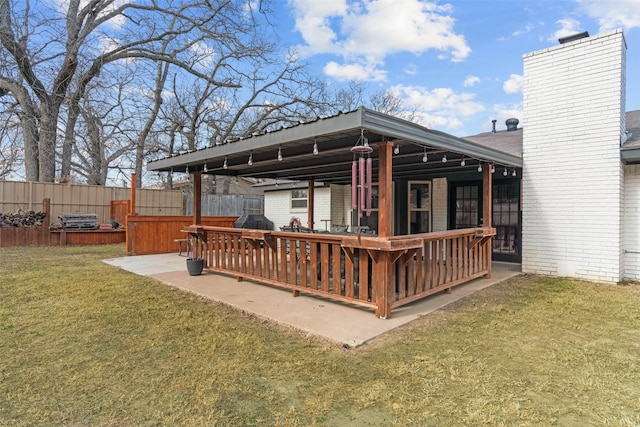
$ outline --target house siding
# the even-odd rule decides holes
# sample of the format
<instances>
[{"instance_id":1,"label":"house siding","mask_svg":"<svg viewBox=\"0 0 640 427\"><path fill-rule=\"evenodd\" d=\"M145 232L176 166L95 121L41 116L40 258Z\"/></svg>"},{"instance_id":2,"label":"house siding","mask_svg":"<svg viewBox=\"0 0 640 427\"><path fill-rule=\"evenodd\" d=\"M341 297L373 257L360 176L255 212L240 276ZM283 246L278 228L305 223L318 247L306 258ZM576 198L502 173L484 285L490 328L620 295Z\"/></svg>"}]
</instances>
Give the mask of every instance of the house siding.
<instances>
[{"instance_id":1,"label":"house siding","mask_svg":"<svg viewBox=\"0 0 640 427\"><path fill-rule=\"evenodd\" d=\"M624 117L625 65L626 47L622 31L615 31L527 54L524 58L523 199L522 272L570 277L607 282L618 282L623 274L622 235L623 178L619 150Z\"/></svg>"},{"instance_id":2,"label":"house siding","mask_svg":"<svg viewBox=\"0 0 640 427\"><path fill-rule=\"evenodd\" d=\"M431 208L432 222L432 231L445 231L449 228L447 227L448 197L448 180L445 178L437 178L432 180L432 204Z\"/></svg>"},{"instance_id":3,"label":"house siding","mask_svg":"<svg viewBox=\"0 0 640 427\"><path fill-rule=\"evenodd\" d=\"M328 228L331 229L331 225L350 225L350 218L351 188L350 186L336 185L331 185L331 216L327 217L333 220L327 224Z\"/></svg>"},{"instance_id":4,"label":"house siding","mask_svg":"<svg viewBox=\"0 0 640 427\"><path fill-rule=\"evenodd\" d=\"M265 192L265 209L264 207L265 216L274 223L274 227L277 231L283 226L288 226L293 216L299 218L303 226L307 226L308 209L291 209L291 189L286 190L274 191ZM331 187L319 187L314 189L315 198L314 201L314 228L320 229L324 229L324 224L320 219L327 219L331 218L331 211L332 191Z\"/></svg>"}]
</instances>

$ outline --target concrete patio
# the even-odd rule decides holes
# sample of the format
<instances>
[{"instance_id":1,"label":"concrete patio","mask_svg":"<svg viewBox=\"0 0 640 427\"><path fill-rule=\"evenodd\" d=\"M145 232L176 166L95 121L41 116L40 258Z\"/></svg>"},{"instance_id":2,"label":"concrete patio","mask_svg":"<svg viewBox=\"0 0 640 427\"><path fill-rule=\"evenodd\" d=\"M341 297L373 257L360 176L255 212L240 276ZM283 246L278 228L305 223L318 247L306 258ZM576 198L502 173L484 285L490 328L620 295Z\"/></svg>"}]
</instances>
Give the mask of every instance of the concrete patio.
<instances>
[{"instance_id":1,"label":"concrete patio","mask_svg":"<svg viewBox=\"0 0 640 427\"><path fill-rule=\"evenodd\" d=\"M226 304L255 315L335 342L341 345L356 347L386 332L403 325L480 290L511 277L521 274L520 264L493 262L491 279L480 278L454 288L451 294L440 293L416 302L394 309L392 319L377 319L372 311L303 294L295 299L290 291L245 280L240 282L233 277L206 271L201 276L191 276L187 273L185 258L174 253L168 254L133 256L103 260L106 263L140 275L152 277L168 285Z\"/></svg>"}]
</instances>

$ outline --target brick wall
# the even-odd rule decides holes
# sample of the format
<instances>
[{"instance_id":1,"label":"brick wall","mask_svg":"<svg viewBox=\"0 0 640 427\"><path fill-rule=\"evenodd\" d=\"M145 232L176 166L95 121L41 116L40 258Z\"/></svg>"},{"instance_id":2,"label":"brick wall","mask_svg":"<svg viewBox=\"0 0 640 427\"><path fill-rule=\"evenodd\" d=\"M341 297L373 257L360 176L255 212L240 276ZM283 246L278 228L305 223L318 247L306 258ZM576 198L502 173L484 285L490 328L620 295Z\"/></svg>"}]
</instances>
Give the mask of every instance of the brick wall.
<instances>
[{"instance_id":1,"label":"brick wall","mask_svg":"<svg viewBox=\"0 0 640 427\"><path fill-rule=\"evenodd\" d=\"M619 152L620 136L624 118L625 63L626 47L622 31L613 31L524 55L523 210L523 272L572 277L609 282L618 282L622 275L622 171Z\"/></svg>"}]
</instances>

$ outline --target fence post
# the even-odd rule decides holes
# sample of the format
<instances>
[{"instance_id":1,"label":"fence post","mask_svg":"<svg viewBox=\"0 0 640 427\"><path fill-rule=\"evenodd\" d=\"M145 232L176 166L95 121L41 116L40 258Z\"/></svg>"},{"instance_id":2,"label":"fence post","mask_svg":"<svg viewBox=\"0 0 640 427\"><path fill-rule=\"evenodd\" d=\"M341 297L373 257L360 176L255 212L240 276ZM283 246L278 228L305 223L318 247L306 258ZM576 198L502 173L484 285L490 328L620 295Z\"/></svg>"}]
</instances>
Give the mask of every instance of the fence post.
<instances>
[{"instance_id":1,"label":"fence post","mask_svg":"<svg viewBox=\"0 0 640 427\"><path fill-rule=\"evenodd\" d=\"M375 256L371 253L374 263L372 271L372 282L376 288L375 294L376 302L376 310L375 315L386 320L391 317L391 304L395 297L395 283L393 279L392 268L392 260L391 253L387 251L376 251Z\"/></svg>"}]
</instances>

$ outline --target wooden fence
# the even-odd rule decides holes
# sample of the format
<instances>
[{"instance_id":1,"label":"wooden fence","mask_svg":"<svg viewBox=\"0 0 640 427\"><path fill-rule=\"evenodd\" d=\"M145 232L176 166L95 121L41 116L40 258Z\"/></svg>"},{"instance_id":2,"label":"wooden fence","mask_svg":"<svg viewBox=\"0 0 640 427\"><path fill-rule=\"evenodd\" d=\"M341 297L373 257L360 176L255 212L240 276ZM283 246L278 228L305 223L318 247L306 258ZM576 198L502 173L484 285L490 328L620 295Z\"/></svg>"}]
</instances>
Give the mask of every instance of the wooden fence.
<instances>
[{"instance_id":1,"label":"wooden fence","mask_svg":"<svg viewBox=\"0 0 640 427\"><path fill-rule=\"evenodd\" d=\"M124 229L103 230L50 230L50 203L49 199L44 199L41 206L34 210L40 210L47 213L41 226L25 227L0 227L0 247L30 246L37 245L55 246L64 245L92 245L103 244L124 243L126 239L126 234Z\"/></svg>"},{"instance_id":2,"label":"wooden fence","mask_svg":"<svg viewBox=\"0 0 640 427\"><path fill-rule=\"evenodd\" d=\"M438 292L445 291L479 277L491 274L491 239L495 234L494 228L477 228L385 238L362 236L268 231L189 226L190 234L198 237L197 253L205 259L207 269L291 289L295 296L302 292L372 308L379 317L390 318L392 309Z\"/></svg>"},{"instance_id":3,"label":"wooden fence","mask_svg":"<svg viewBox=\"0 0 640 427\"><path fill-rule=\"evenodd\" d=\"M127 255L140 255L166 253L178 252L179 245L176 239L186 239L187 235L181 230L193 224L193 217L189 216L156 216L128 215L126 219L127 240L126 249ZM202 224L209 226L232 227L238 217L235 216L231 217L202 217Z\"/></svg>"},{"instance_id":4,"label":"wooden fence","mask_svg":"<svg viewBox=\"0 0 640 427\"><path fill-rule=\"evenodd\" d=\"M58 218L61 213L96 213L99 223L105 223L112 219L111 201L125 201L130 199L130 189L123 188L83 185L28 182L0 181L0 212L8 213L15 212L21 209L39 211L43 200L47 198L51 200L50 220L52 224L58 222ZM142 215L184 215L182 191L177 190L166 190L136 189L136 212ZM124 218L118 222L124 223Z\"/></svg>"}]
</instances>

